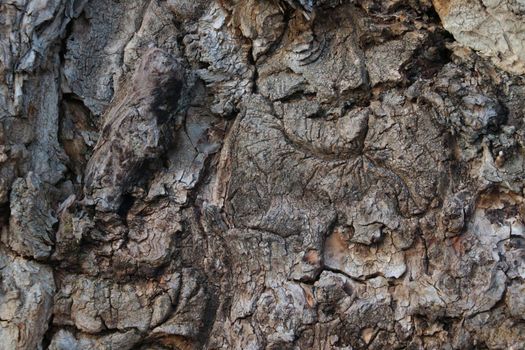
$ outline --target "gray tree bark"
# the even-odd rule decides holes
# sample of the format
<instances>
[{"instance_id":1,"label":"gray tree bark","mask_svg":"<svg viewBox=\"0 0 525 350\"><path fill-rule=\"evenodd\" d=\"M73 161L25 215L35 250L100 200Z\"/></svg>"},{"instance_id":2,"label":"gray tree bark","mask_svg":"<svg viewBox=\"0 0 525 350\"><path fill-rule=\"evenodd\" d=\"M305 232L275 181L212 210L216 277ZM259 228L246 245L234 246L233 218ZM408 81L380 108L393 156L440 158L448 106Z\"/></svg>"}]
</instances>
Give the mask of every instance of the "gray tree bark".
<instances>
[{"instance_id":1,"label":"gray tree bark","mask_svg":"<svg viewBox=\"0 0 525 350\"><path fill-rule=\"evenodd\" d=\"M0 0L0 349L152 349L525 349L525 0Z\"/></svg>"}]
</instances>

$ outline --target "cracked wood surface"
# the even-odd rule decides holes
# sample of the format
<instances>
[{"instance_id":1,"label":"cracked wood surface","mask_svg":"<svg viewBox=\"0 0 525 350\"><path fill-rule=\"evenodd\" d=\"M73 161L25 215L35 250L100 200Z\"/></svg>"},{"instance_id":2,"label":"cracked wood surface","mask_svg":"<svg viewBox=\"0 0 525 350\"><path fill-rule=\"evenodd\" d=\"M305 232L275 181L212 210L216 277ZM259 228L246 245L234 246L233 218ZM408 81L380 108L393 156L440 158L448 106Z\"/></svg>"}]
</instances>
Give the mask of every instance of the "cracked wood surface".
<instances>
[{"instance_id":1,"label":"cracked wood surface","mask_svg":"<svg viewBox=\"0 0 525 350\"><path fill-rule=\"evenodd\" d=\"M210 0L0 0L0 350L138 349L525 349L525 49L525 2L521 0Z\"/></svg>"}]
</instances>

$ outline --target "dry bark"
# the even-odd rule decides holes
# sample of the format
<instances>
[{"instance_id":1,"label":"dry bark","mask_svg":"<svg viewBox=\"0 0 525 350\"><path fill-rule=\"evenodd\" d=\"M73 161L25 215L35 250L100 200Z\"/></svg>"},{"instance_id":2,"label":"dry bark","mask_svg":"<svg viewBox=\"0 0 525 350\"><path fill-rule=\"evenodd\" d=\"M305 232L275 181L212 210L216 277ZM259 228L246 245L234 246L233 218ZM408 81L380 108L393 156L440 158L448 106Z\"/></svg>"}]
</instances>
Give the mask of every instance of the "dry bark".
<instances>
[{"instance_id":1,"label":"dry bark","mask_svg":"<svg viewBox=\"0 0 525 350\"><path fill-rule=\"evenodd\" d=\"M525 37L525 2L521 0L131 0L0 0L0 349L152 349L525 349Z\"/></svg>"}]
</instances>

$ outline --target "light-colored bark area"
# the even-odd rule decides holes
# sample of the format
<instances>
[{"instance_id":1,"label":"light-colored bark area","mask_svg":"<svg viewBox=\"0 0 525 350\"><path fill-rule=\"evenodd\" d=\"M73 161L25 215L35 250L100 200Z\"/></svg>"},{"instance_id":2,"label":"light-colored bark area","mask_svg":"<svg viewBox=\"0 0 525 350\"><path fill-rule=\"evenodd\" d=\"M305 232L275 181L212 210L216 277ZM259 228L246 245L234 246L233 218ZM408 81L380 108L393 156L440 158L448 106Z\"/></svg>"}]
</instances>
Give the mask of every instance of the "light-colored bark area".
<instances>
[{"instance_id":1,"label":"light-colored bark area","mask_svg":"<svg viewBox=\"0 0 525 350\"><path fill-rule=\"evenodd\" d=\"M418 0L0 0L0 349L57 350L110 349L525 349L525 48L525 2L521 0Z\"/></svg>"}]
</instances>

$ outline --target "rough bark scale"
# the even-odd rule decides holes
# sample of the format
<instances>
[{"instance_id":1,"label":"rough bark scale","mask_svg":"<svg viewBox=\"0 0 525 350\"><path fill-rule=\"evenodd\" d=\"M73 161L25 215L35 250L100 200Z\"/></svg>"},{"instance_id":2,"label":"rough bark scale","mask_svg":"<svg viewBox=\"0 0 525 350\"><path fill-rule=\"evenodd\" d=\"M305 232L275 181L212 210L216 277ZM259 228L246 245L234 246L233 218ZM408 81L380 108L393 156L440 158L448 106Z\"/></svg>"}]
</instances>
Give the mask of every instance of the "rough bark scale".
<instances>
[{"instance_id":1,"label":"rough bark scale","mask_svg":"<svg viewBox=\"0 0 525 350\"><path fill-rule=\"evenodd\" d=\"M131 0L0 0L0 349L396 349L525 349L525 126L525 2L521 0L386 0Z\"/></svg>"}]
</instances>

